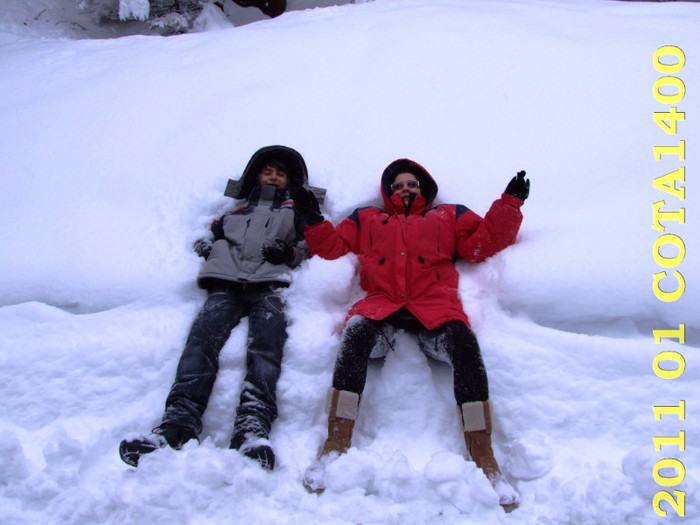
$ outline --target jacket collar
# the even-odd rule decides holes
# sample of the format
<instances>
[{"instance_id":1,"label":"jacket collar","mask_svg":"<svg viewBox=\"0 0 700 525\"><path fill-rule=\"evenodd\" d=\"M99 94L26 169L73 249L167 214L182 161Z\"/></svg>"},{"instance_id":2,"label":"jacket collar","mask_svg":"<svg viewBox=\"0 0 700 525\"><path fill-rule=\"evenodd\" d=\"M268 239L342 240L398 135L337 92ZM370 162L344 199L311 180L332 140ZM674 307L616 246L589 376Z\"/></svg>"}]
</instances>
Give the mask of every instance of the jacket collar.
<instances>
[{"instance_id":1,"label":"jacket collar","mask_svg":"<svg viewBox=\"0 0 700 525\"><path fill-rule=\"evenodd\" d=\"M392 212L397 215L416 215L425 213L428 204L422 194L411 194L409 200L409 204L407 208L398 194L395 194L388 198L389 207L387 205L387 211Z\"/></svg>"},{"instance_id":2,"label":"jacket collar","mask_svg":"<svg viewBox=\"0 0 700 525\"><path fill-rule=\"evenodd\" d=\"M288 191L284 188L278 188L274 186L263 185L255 185L251 190L249 195L248 202L248 206L268 205L272 208L280 208L282 204L288 197Z\"/></svg>"}]
</instances>

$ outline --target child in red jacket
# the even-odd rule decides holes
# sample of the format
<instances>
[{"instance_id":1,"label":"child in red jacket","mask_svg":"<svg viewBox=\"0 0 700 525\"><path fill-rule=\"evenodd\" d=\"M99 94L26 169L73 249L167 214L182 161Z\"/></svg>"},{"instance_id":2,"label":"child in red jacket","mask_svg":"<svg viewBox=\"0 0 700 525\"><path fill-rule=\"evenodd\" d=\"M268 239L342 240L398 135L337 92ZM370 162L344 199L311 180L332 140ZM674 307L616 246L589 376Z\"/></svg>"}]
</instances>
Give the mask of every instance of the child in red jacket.
<instances>
[{"instance_id":1,"label":"child in red jacket","mask_svg":"<svg viewBox=\"0 0 700 525\"><path fill-rule=\"evenodd\" d=\"M308 490L319 492L325 490L324 475L326 463L349 448L371 357L384 357L387 349L380 341L390 341L393 331L401 329L417 337L422 350L429 356L449 363L453 370L455 397L469 455L483 471L499 494L500 504L509 510L518 505L518 495L503 478L491 446L492 429L487 377L477 340L471 329L458 294L459 275L454 265L457 256L469 262L481 262L514 242L522 220L520 208L529 194L529 181L522 170L511 180L501 198L495 201L483 219L463 205L432 205L439 187L426 169L410 159L399 159L390 164L382 175L381 186L384 208L370 207L358 209L336 226L324 220L313 194L301 188L293 193L294 204L306 219L305 238L312 254L333 260L351 252L357 254L360 262L360 284L367 294L351 307L336 363L329 398L328 436L319 454L319 458L306 472L304 483Z\"/></svg>"}]
</instances>

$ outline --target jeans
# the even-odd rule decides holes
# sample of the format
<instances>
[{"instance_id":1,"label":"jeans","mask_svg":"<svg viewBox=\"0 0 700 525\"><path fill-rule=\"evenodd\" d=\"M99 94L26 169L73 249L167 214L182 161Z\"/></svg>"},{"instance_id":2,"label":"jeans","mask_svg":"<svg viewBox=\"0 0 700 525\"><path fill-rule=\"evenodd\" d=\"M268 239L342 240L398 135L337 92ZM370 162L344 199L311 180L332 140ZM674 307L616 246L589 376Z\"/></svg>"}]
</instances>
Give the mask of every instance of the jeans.
<instances>
[{"instance_id":1,"label":"jeans","mask_svg":"<svg viewBox=\"0 0 700 525\"><path fill-rule=\"evenodd\" d=\"M346 328L336 361L333 378L333 387L340 390L345 390L361 394L365 386L369 359L385 357L388 348L393 348L393 331L401 329L417 337L421 350L430 357L449 363L453 371L453 386L455 399L458 405L473 401L487 401L489 396L487 375L476 337L468 325L460 321L450 321L432 330L425 329L409 312L401 310L381 322L358 316L353 318Z\"/></svg>"},{"instance_id":2,"label":"jeans","mask_svg":"<svg viewBox=\"0 0 700 525\"><path fill-rule=\"evenodd\" d=\"M197 436L202 432L202 417L207 405L218 371L219 353L228 339L232 330L244 316L250 317L247 341L246 373L234 424L234 437L253 433L255 437L268 438L272 422L277 418L276 387L281 371L283 348L287 338L286 323L282 299L270 283L251 284L233 284L225 289L211 292L194 321L178 365L174 383L166 400L166 406L161 425L175 425L189 429Z\"/></svg>"}]
</instances>

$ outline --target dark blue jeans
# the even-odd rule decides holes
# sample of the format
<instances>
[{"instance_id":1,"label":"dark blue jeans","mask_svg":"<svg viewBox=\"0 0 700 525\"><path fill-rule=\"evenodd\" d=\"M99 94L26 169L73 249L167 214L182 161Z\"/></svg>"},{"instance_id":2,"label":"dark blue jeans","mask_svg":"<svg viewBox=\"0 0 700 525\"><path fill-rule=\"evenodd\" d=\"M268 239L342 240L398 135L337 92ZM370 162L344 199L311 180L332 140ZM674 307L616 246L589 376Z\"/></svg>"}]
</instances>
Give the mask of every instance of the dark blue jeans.
<instances>
[{"instance_id":1,"label":"dark blue jeans","mask_svg":"<svg viewBox=\"0 0 700 525\"><path fill-rule=\"evenodd\" d=\"M188 429L198 436L202 430L202 417L207 405L218 371L219 353L233 330L244 316L249 316L246 365L247 369L234 424L234 438L251 433L258 437L268 437L272 422L277 418L276 387L280 375L283 348L287 338L283 300L271 283L255 284L234 284L224 289L211 292L194 321L178 365L174 383L166 400L166 406L161 425L177 425Z\"/></svg>"}]
</instances>

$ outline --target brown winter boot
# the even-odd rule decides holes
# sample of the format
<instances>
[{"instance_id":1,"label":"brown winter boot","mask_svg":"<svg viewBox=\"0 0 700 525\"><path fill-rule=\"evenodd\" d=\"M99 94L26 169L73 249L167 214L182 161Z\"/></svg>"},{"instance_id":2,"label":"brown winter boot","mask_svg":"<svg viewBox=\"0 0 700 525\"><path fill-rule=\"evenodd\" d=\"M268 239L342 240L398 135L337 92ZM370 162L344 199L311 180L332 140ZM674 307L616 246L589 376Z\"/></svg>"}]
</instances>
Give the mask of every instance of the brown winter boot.
<instances>
[{"instance_id":1,"label":"brown winter boot","mask_svg":"<svg viewBox=\"0 0 700 525\"><path fill-rule=\"evenodd\" d=\"M353 430L358 415L360 395L352 392L330 388L327 400L328 426L328 436L319 454L319 457L335 452L339 454L343 454L350 448Z\"/></svg>"},{"instance_id":2,"label":"brown winter boot","mask_svg":"<svg viewBox=\"0 0 700 525\"><path fill-rule=\"evenodd\" d=\"M462 404L458 409L463 427L466 447L472 459L491 481L501 478L501 472L493 454L491 441L492 427L490 406L488 402L471 402Z\"/></svg>"},{"instance_id":3,"label":"brown winter boot","mask_svg":"<svg viewBox=\"0 0 700 525\"><path fill-rule=\"evenodd\" d=\"M306 471L303 480L304 487L311 492L320 493L325 490L325 467L333 459L339 455L344 453L350 448L353 430L358 415L361 396L357 393L331 388L328 394L327 402L328 422L328 435L319 453L318 458Z\"/></svg>"},{"instance_id":4,"label":"brown winter boot","mask_svg":"<svg viewBox=\"0 0 700 525\"><path fill-rule=\"evenodd\" d=\"M501 505L508 513L518 507L519 501L519 496L503 477L493 452L491 438L492 430L491 411L489 401L479 402L468 402L458 406L458 410L463 430L467 450L471 458L487 477L498 494Z\"/></svg>"}]
</instances>

